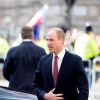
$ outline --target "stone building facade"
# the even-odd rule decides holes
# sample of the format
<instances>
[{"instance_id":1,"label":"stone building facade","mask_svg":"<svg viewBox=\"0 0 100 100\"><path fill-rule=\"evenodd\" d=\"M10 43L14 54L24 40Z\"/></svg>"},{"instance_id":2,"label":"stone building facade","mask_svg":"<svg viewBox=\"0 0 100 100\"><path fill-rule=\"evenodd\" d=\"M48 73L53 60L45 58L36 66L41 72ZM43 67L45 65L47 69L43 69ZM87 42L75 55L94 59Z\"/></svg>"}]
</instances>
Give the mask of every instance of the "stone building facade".
<instances>
[{"instance_id":1,"label":"stone building facade","mask_svg":"<svg viewBox=\"0 0 100 100\"><path fill-rule=\"evenodd\" d=\"M68 14L67 12L68 8L65 2L65 0L0 0L0 33L3 33L3 35L7 36L9 35L6 35L7 32L11 34L11 35L15 35L20 32L20 28L24 25L35 15L38 10L42 8L44 4L48 4L49 8L46 15L46 19L42 27L45 33L50 27L57 26L63 24L67 25L69 19ZM90 22L93 26L95 30L99 33L100 33L100 14L100 0L76 0L75 4L74 5L71 9L70 18L71 27L73 28L73 27L77 28L81 30L84 30L84 25L86 22Z\"/></svg>"}]
</instances>

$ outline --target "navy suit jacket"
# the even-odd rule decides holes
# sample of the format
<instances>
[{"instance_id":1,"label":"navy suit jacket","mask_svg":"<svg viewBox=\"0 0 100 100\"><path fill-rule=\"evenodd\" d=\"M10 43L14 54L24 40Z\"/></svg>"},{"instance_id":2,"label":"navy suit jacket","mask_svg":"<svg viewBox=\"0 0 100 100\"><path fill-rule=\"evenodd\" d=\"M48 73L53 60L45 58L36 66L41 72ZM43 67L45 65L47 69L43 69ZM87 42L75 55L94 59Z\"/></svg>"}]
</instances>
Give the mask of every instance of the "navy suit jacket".
<instances>
[{"instance_id":1,"label":"navy suit jacket","mask_svg":"<svg viewBox=\"0 0 100 100\"><path fill-rule=\"evenodd\" d=\"M57 82L54 93L63 93L64 99L65 100L88 100L88 94L89 92L88 87L88 83L85 71L83 66L82 59L78 56L70 53L66 51L66 52L63 59L59 72ZM48 54L50 55L43 56L40 61L34 77L34 92L38 97L39 100L43 100L43 95L48 92L54 88L54 83L52 75L52 60L53 56L52 54Z\"/></svg>"},{"instance_id":2,"label":"navy suit jacket","mask_svg":"<svg viewBox=\"0 0 100 100\"><path fill-rule=\"evenodd\" d=\"M41 57L42 56L46 54L44 49L32 43L32 41L26 41L22 42L19 46L15 47L13 47L9 50L6 58L4 63L3 70L3 74L5 78L9 81L9 88L16 90L30 93L33 92L33 77L37 67L39 61Z\"/></svg>"}]
</instances>

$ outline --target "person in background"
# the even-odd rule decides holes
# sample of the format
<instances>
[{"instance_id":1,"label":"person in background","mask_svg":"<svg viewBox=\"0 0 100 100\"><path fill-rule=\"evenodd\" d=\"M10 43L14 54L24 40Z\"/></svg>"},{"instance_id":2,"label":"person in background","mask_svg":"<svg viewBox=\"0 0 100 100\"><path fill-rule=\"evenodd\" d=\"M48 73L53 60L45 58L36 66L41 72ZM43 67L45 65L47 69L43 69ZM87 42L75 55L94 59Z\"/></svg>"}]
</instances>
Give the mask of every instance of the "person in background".
<instances>
[{"instance_id":1,"label":"person in background","mask_svg":"<svg viewBox=\"0 0 100 100\"><path fill-rule=\"evenodd\" d=\"M33 28L26 26L24 26L21 31L22 41L22 43L18 46L13 47L9 50L6 58L4 63L3 70L3 75L9 82L9 88L14 90L19 91L30 93L33 93L33 77L39 61L41 57L42 56L46 54L44 49L34 44L33 37Z\"/></svg>"},{"instance_id":2,"label":"person in background","mask_svg":"<svg viewBox=\"0 0 100 100\"><path fill-rule=\"evenodd\" d=\"M98 46L100 52L100 34L98 33L96 33L96 39ZM100 57L100 53L99 51L99 55Z\"/></svg>"},{"instance_id":3,"label":"person in background","mask_svg":"<svg viewBox=\"0 0 100 100\"><path fill-rule=\"evenodd\" d=\"M95 57L99 55L99 51L100 52L95 38L93 37L95 37L95 33L93 32L93 28L91 24L87 23L86 24L85 29L85 33L81 35L77 38L75 42L74 49L75 53L79 55L81 57L83 58L81 59L90 59L92 61Z\"/></svg>"},{"instance_id":4,"label":"person in background","mask_svg":"<svg viewBox=\"0 0 100 100\"><path fill-rule=\"evenodd\" d=\"M46 39L45 40L42 32L40 32L38 38L35 42L37 45L45 49L45 50L48 55L49 52Z\"/></svg>"},{"instance_id":5,"label":"person in background","mask_svg":"<svg viewBox=\"0 0 100 100\"><path fill-rule=\"evenodd\" d=\"M16 35L16 38L14 42L12 43L11 47L13 47L17 46L21 43L22 43L21 33L19 33L17 37Z\"/></svg>"},{"instance_id":6,"label":"person in background","mask_svg":"<svg viewBox=\"0 0 100 100\"><path fill-rule=\"evenodd\" d=\"M63 100L61 99L68 100L88 100L88 95L89 91L88 87L88 83L85 71L83 66L82 59L78 56L68 52L69 51L65 50L64 45L65 34L63 30L57 27L56 28L52 28L47 34L47 42L50 53L50 54L43 56L40 60L37 69L35 73L33 82L34 84L34 91L33 89L34 94L36 94L38 98L38 100Z\"/></svg>"},{"instance_id":7,"label":"person in background","mask_svg":"<svg viewBox=\"0 0 100 100\"><path fill-rule=\"evenodd\" d=\"M69 52L74 53L73 47L72 44L72 35L71 30L67 30L65 35L65 39L64 44L65 47Z\"/></svg>"},{"instance_id":8,"label":"person in background","mask_svg":"<svg viewBox=\"0 0 100 100\"><path fill-rule=\"evenodd\" d=\"M6 39L1 36L0 37L0 63L4 63L4 61L6 54L8 51L10 47L9 44Z\"/></svg>"},{"instance_id":9,"label":"person in background","mask_svg":"<svg viewBox=\"0 0 100 100\"><path fill-rule=\"evenodd\" d=\"M91 68L92 71L93 66L92 68L93 64L92 66L93 60L94 58L99 55L99 51L100 53L95 37L95 33L93 32L93 28L91 24L90 23L86 23L85 27L85 31L84 34L80 35L76 40L75 42L74 49L75 53L81 57L82 57L83 62L85 60L90 60L90 64L91 62L90 67L88 64L88 68ZM88 71L87 74L90 90L92 86L92 72L91 75Z\"/></svg>"}]
</instances>

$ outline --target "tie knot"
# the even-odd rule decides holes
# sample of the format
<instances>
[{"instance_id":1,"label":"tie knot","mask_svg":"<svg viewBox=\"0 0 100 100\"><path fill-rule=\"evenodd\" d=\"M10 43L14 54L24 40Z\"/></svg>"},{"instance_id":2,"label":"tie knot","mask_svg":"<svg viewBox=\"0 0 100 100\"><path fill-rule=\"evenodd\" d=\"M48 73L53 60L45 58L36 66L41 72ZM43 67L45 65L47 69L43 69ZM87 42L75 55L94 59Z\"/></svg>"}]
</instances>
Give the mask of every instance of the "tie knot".
<instances>
[{"instance_id":1,"label":"tie knot","mask_svg":"<svg viewBox=\"0 0 100 100\"><path fill-rule=\"evenodd\" d=\"M56 54L54 58L57 59L58 57Z\"/></svg>"}]
</instances>

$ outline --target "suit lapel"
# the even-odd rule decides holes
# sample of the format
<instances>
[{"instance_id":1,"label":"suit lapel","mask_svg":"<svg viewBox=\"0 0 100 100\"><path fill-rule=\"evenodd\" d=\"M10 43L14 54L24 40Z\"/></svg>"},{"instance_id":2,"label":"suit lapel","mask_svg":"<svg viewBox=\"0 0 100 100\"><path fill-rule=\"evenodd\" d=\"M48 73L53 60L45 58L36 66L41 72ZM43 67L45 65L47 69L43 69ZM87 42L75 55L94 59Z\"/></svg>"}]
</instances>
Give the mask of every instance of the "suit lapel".
<instances>
[{"instance_id":1,"label":"suit lapel","mask_svg":"<svg viewBox=\"0 0 100 100\"><path fill-rule=\"evenodd\" d=\"M49 73L47 77L48 77L50 84L52 84L53 87L54 85L54 83L52 73L52 63L53 55L51 54L49 58L47 64L48 64L47 67L48 65L47 73Z\"/></svg>"},{"instance_id":2,"label":"suit lapel","mask_svg":"<svg viewBox=\"0 0 100 100\"><path fill-rule=\"evenodd\" d=\"M61 65L58 76L57 83L58 88L59 86L59 84L63 81L61 81L65 72L65 67L67 67L67 63L66 65L67 61L66 59L68 59L67 52L68 51L66 51L63 59Z\"/></svg>"}]
</instances>

